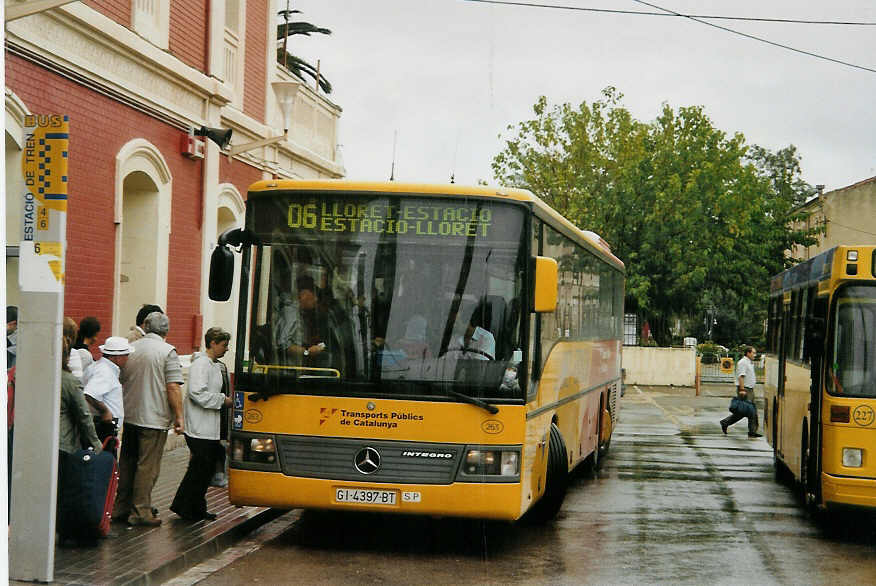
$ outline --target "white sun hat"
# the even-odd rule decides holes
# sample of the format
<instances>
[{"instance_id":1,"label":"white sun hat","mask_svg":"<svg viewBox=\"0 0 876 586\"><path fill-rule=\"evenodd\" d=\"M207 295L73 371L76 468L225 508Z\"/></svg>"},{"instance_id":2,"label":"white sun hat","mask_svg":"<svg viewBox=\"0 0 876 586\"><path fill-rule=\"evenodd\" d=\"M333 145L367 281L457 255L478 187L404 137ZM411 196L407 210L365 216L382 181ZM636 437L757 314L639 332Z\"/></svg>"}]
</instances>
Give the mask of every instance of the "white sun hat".
<instances>
[{"instance_id":1,"label":"white sun hat","mask_svg":"<svg viewBox=\"0 0 876 586\"><path fill-rule=\"evenodd\" d=\"M127 355L131 353L135 350L128 342L126 338L118 336L112 336L107 338L104 344L99 346L99 348L103 354L110 355Z\"/></svg>"}]
</instances>

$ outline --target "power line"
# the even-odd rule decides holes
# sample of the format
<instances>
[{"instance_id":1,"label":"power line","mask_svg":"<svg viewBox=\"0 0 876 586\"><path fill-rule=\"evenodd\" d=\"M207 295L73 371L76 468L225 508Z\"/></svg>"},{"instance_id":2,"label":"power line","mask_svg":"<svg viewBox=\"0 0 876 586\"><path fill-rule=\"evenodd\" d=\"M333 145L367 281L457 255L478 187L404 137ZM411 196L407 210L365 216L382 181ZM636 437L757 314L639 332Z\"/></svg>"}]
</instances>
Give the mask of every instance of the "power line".
<instances>
[{"instance_id":1,"label":"power line","mask_svg":"<svg viewBox=\"0 0 876 586\"><path fill-rule=\"evenodd\" d=\"M776 19L706 15L693 15L680 13L651 4L642 0L632 0L663 12L656 12L587 8L548 4L527 3L508 0L463 0L469 2L537 8L542 8L588 12L685 18L712 27L753 40L823 60L876 74L876 69L855 64L786 45L709 22L705 19L716 19L748 21L790 23L803 24L838 25L855 26L872 26L876 24L872 22L815 21L791 19Z\"/></svg>"},{"instance_id":2,"label":"power line","mask_svg":"<svg viewBox=\"0 0 876 586\"><path fill-rule=\"evenodd\" d=\"M670 11L660 12L610 9L577 7L551 4L529 3L506 0L465 0L463 1L491 4L554 9L587 12L632 15L672 17L697 18L715 20L726 20L779 23L822 25L865 26L876 26L876 22L846 21L809 20L801 19L765 18L716 15L705 15L674 13ZM665 9L654 7L661 10Z\"/></svg>"},{"instance_id":3,"label":"power line","mask_svg":"<svg viewBox=\"0 0 876 586\"><path fill-rule=\"evenodd\" d=\"M866 71L876 74L876 69L869 68L799 49L775 42L709 22L696 17L684 15L641 0L633 0L636 2L660 10L664 11L672 15L687 18L693 21L744 37L771 45L831 62Z\"/></svg>"},{"instance_id":4,"label":"power line","mask_svg":"<svg viewBox=\"0 0 876 586\"><path fill-rule=\"evenodd\" d=\"M825 220L831 224L850 230L864 234L870 235L872 236L876 236L876 233L849 226L842 224L830 219Z\"/></svg>"}]
</instances>

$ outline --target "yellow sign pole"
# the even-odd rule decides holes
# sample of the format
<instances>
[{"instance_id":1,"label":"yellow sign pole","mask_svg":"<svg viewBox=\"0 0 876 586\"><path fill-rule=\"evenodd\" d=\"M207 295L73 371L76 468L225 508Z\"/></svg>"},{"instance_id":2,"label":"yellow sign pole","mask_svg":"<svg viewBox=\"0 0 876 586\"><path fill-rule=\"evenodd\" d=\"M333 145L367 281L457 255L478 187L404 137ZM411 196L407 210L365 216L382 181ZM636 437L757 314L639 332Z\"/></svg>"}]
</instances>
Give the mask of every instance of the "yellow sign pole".
<instances>
[{"instance_id":1,"label":"yellow sign pole","mask_svg":"<svg viewBox=\"0 0 876 586\"><path fill-rule=\"evenodd\" d=\"M10 578L16 580L51 582L53 578L55 535L61 370L61 329L64 295L69 127L67 117L58 115L26 116L22 170L25 186L23 197L19 267L20 302L18 322L18 346L16 362L16 388L20 396L16 404L12 469L11 522L9 542Z\"/></svg>"}]
</instances>

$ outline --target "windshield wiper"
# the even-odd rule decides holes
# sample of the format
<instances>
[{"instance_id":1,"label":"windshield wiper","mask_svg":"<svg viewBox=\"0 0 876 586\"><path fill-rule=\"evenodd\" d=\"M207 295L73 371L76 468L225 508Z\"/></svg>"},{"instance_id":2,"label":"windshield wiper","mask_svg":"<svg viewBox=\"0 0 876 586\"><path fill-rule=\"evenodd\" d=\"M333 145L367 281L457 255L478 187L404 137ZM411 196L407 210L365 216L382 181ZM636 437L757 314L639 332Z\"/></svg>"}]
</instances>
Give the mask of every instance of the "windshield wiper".
<instances>
[{"instance_id":1,"label":"windshield wiper","mask_svg":"<svg viewBox=\"0 0 876 586\"><path fill-rule=\"evenodd\" d=\"M449 389L444 388L440 390L449 395L471 404L475 405L484 409L490 413L495 415L499 411L498 407L478 398Z\"/></svg>"}]
</instances>

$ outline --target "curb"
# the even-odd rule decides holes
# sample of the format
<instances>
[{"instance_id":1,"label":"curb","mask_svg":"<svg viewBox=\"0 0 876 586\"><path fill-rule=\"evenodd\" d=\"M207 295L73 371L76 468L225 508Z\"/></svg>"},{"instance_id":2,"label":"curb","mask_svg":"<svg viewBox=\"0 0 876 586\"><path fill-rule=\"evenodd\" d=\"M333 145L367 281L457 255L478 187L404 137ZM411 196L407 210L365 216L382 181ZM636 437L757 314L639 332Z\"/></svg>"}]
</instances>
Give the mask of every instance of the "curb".
<instances>
[{"instance_id":1,"label":"curb","mask_svg":"<svg viewBox=\"0 0 876 586\"><path fill-rule=\"evenodd\" d=\"M225 532L182 553L176 558L158 567L135 576L126 575L117 577L113 584L129 586L151 586L163 583L181 574L187 570L207 560L216 556L242 539L249 533L283 515L289 511L282 509L265 509L256 514Z\"/></svg>"}]
</instances>

